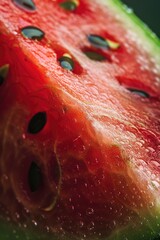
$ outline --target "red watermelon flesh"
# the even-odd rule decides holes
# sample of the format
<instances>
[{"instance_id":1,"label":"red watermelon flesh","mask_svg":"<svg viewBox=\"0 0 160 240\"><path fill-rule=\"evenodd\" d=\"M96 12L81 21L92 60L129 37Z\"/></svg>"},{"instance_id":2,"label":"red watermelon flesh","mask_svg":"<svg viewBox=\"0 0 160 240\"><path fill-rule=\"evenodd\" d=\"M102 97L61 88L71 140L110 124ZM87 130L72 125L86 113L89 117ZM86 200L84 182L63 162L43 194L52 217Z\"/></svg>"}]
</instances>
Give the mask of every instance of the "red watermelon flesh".
<instances>
[{"instance_id":1,"label":"red watermelon flesh","mask_svg":"<svg viewBox=\"0 0 160 240\"><path fill-rule=\"evenodd\" d=\"M54 234L60 239L79 239L83 237L87 239L139 239L147 239L159 233L160 213L159 203L160 195L160 68L159 46L148 35L135 24L119 6L118 1L90 1L84 0L72 2L75 9L68 10L63 1L33 1L15 1L1 0L0 9L0 94L1 98L0 109L1 116L0 123L0 171L1 175L0 192L1 216L5 219L6 215L16 224L22 223L22 227L34 228L35 223L39 230L43 232ZM22 6L22 2L29 3Z\"/></svg>"}]
</instances>

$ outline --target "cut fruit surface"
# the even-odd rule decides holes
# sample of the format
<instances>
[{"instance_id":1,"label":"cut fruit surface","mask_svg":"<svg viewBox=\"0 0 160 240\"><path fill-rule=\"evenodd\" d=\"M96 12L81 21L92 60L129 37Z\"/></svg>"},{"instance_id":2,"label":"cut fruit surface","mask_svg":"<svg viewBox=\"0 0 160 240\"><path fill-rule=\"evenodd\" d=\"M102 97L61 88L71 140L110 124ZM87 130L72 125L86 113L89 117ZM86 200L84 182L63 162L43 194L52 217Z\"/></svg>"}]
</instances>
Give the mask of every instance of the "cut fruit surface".
<instances>
[{"instance_id":1,"label":"cut fruit surface","mask_svg":"<svg viewBox=\"0 0 160 240\"><path fill-rule=\"evenodd\" d=\"M91 240L101 239L118 240L152 239L160 233L160 102L160 47L158 39L132 15L127 12L118 0L90 1L85 0L75 1L27 1L15 1L1 0L0 11L0 94L1 98L0 109L1 116L0 123L0 218L4 221L8 220L20 234L24 233L27 239L43 239L78 240L82 239ZM5 240L11 235L5 234ZM2 228L6 229L3 223Z\"/></svg>"}]
</instances>

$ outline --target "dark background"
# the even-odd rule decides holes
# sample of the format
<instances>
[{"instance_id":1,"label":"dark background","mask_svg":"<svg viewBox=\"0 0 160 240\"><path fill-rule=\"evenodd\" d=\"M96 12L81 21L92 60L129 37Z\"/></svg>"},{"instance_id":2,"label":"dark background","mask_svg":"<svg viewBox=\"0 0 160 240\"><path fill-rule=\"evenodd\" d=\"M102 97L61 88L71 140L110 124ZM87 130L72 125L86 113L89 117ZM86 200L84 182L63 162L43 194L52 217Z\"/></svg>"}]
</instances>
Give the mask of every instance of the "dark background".
<instances>
[{"instance_id":1,"label":"dark background","mask_svg":"<svg viewBox=\"0 0 160 240\"><path fill-rule=\"evenodd\" d=\"M152 31L156 33L159 38L160 38L160 0L122 0L125 4L132 8L138 17L139 16L152 30Z\"/></svg>"}]
</instances>

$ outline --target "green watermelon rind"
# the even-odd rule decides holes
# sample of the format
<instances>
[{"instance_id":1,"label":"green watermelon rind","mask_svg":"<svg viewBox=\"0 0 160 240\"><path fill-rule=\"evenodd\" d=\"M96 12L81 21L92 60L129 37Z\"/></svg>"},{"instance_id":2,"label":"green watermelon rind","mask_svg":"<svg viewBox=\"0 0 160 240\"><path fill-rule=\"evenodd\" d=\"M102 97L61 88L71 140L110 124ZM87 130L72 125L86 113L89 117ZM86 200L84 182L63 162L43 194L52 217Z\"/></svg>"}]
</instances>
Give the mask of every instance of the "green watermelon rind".
<instances>
[{"instance_id":1,"label":"green watermelon rind","mask_svg":"<svg viewBox=\"0 0 160 240\"><path fill-rule=\"evenodd\" d=\"M113 234L109 237L104 238L96 236L94 237L89 237L85 239L88 240L140 240L157 240L158 236L160 236L160 215L155 218L154 218L150 216L146 217L145 216L141 217L141 222L135 224L135 223L129 225L124 228L121 229L119 228L113 232ZM18 240L16 239L30 240L79 240L83 238L78 236L71 237L70 234L66 234L62 236L58 234L44 233L39 230L34 229L29 229L26 227L22 225L23 226L17 226L10 222L5 222L1 220L0 223L0 239L5 240Z\"/></svg>"},{"instance_id":2,"label":"green watermelon rind","mask_svg":"<svg viewBox=\"0 0 160 240\"><path fill-rule=\"evenodd\" d=\"M152 41L152 45L154 41L154 45L155 43L159 49L160 47L160 41L158 37L157 37L155 33L153 33L149 27L142 21L131 11L130 10L125 4L123 4L118 0L112 0L113 3L117 5L116 6L120 9L125 12L125 14L130 18L130 22L132 19L132 23L136 24L136 29L139 25L140 30L141 29L140 31L144 31L144 33L146 36L148 40Z\"/></svg>"},{"instance_id":3,"label":"green watermelon rind","mask_svg":"<svg viewBox=\"0 0 160 240\"><path fill-rule=\"evenodd\" d=\"M118 22L123 25L124 25L126 29L128 28L133 31L136 37L140 39L141 43L140 42L141 46L145 51L155 64L157 70L160 72L160 41L158 37L153 33L147 25L143 22L124 4L119 0L101 0L101 3L105 5L114 12ZM134 230L134 222L130 223L133 225L128 225L124 228L118 228L116 232L115 230L112 235L105 240L136 240L134 239L143 240L152 240L160 236L160 208L159 203L151 210L147 209L145 213L139 213L140 218Z\"/></svg>"},{"instance_id":4,"label":"green watermelon rind","mask_svg":"<svg viewBox=\"0 0 160 240\"><path fill-rule=\"evenodd\" d=\"M24 226L19 226L10 222L5 221L1 220L0 221L0 239L3 240L38 240L57 240L54 236L52 239L50 235L49 237L46 233L40 233L40 231L31 230Z\"/></svg>"},{"instance_id":5,"label":"green watermelon rind","mask_svg":"<svg viewBox=\"0 0 160 240\"><path fill-rule=\"evenodd\" d=\"M123 228L120 228L113 232L113 234L108 238L105 240L136 240L134 239L143 240L156 240L159 236L160 238L160 215L145 215L144 213L144 215L140 217L138 222L135 224L134 222L130 222L132 223Z\"/></svg>"},{"instance_id":6,"label":"green watermelon rind","mask_svg":"<svg viewBox=\"0 0 160 240\"><path fill-rule=\"evenodd\" d=\"M97 0L98 3L99 1L103 4L107 6L107 7L115 12L115 16L117 16L117 20L125 26L125 27L127 31L127 28L131 30L135 33L139 43L140 40L141 42L141 46L147 53L148 51L149 56L153 58L153 59L157 65L160 65L160 40L152 30L141 20L134 14L134 12L119 0ZM158 69L160 72L160 67Z\"/></svg>"},{"instance_id":7,"label":"green watermelon rind","mask_svg":"<svg viewBox=\"0 0 160 240\"><path fill-rule=\"evenodd\" d=\"M123 4L118 0L102 0L100 1L114 11L117 15L117 19L123 23L127 27L134 30L140 38L143 44L146 48L145 50L149 52L149 55L153 57L158 64L160 61L160 41L154 33L136 16ZM147 240L153 240L155 236L156 238L158 233L160 234L160 207L155 210L155 215L150 213L142 214L141 219L138 224L134 229L134 223L125 227L121 229L119 228L108 238L102 240L136 240L134 239L142 240L140 239ZM23 226L14 225L13 223L4 221L1 218L0 223L0 239L5 240L14 240L18 239L31 240L58 240L57 236L44 233L40 233L39 230L26 228ZM62 238L66 240L72 239L68 236ZM78 240L78 237L75 236L74 240ZM99 4L100 0L97 0ZM101 239L100 236L98 239Z\"/></svg>"}]
</instances>

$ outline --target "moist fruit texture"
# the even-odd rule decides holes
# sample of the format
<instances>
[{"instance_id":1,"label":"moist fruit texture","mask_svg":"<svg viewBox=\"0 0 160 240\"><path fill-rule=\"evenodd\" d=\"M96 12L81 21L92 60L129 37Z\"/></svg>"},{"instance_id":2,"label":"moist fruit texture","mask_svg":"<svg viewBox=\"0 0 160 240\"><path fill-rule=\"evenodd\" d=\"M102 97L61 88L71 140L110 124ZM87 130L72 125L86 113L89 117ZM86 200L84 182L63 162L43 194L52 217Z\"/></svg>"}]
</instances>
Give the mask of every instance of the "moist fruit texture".
<instances>
[{"instance_id":1,"label":"moist fruit texture","mask_svg":"<svg viewBox=\"0 0 160 240\"><path fill-rule=\"evenodd\" d=\"M160 234L160 49L159 40L125 7L117 0L65 0L45 0L1 0L0 7L0 152L0 216L1 226L0 235L3 240L22 238L27 240L31 239L58 240L80 239L131 240L152 239Z\"/></svg>"}]
</instances>

